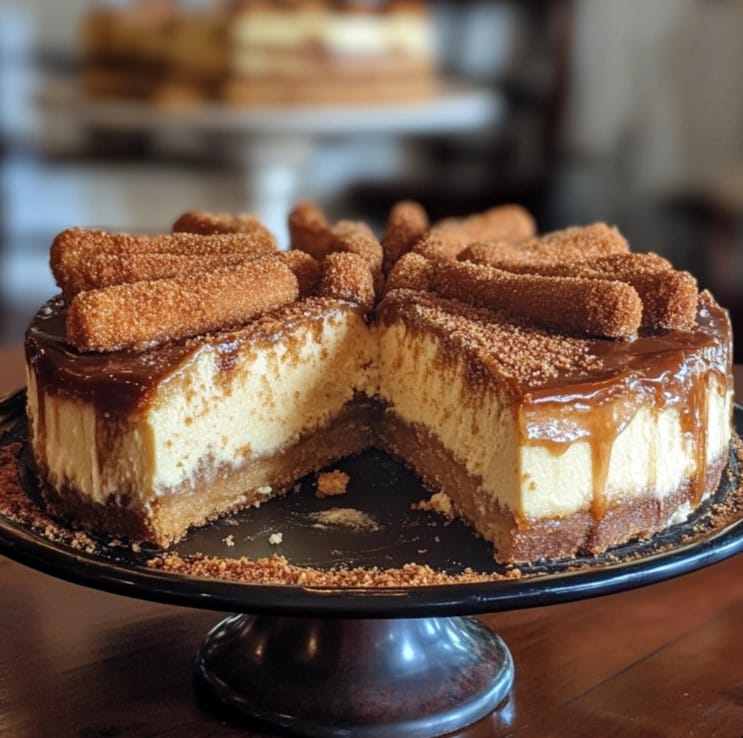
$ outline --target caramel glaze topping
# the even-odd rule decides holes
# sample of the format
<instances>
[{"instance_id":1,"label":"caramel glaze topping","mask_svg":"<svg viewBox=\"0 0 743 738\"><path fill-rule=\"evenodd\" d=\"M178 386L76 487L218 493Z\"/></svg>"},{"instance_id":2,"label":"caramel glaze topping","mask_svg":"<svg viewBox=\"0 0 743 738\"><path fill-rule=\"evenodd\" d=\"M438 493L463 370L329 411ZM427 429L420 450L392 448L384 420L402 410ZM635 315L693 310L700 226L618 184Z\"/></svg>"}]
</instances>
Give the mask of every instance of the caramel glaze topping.
<instances>
[{"instance_id":1,"label":"caramel glaze topping","mask_svg":"<svg viewBox=\"0 0 743 738\"><path fill-rule=\"evenodd\" d=\"M65 331L66 307L61 297L47 302L34 318L26 334L25 346L27 362L32 368L38 383L50 394L59 394L92 402L101 413L109 413L114 416L126 415L146 406L150 396L160 380L175 370L206 343L215 347L219 371L228 372L234 366L238 349L247 344L268 345L280 340L300 322L320 330L321 319L330 311L336 310L349 301L314 295L257 318L242 328L165 343L145 351L126 350L101 353L79 352L67 342Z\"/></svg>"}]
</instances>

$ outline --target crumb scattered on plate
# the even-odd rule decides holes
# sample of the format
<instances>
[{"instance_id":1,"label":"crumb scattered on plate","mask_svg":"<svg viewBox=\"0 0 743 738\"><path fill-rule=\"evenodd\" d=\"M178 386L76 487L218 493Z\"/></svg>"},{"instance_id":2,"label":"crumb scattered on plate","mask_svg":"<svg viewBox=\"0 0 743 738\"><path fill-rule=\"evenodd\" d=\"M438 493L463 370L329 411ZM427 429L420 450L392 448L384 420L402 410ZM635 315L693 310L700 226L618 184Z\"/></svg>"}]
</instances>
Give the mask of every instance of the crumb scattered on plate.
<instances>
[{"instance_id":1,"label":"crumb scattered on plate","mask_svg":"<svg viewBox=\"0 0 743 738\"><path fill-rule=\"evenodd\" d=\"M446 493L440 491L435 493L427 500L422 500L410 506L415 510L432 511L444 516L447 520L453 520L455 517L455 511L452 501Z\"/></svg>"},{"instance_id":2,"label":"crumb scattered on plate","mask_svg":"<svg viewBox=\"0 0 743 738\"><path fill-rule=\"evenodd\" d=\"M278 545L282 543L283 539L283 534L280 532L276 532L269 535L268 542L273 545Z\"/></svg>"},{"instance_id":3,"label":"crumb scattered on plate","mask_svg":"<svg viewBox=\"0 0 743 738\"><path fill-rule=\"evenodd\" d=\"M339 470L335 470L330 472L323 472L317 475L317 480L316 497L321 498L341 495L346 493L349 480L349 475Z\"/></svg>"},{"instance_id":4,"label":"crumb scattered on plate","mask_svg":"<svg viewBox=\"0 0 743 738\"><path fill-rule=\"evenodd\" d=\"M233 534L230 534L221 540L229 547L234 547L235 545L235 538Z\"/></svg>"},{"instance_id":5,"label":"crumb scattered on plate","mask_svg":"<svg viewBox=\"0 0 743 738\"><path fill-rule=\"evenodd\" d=\"M339 508L335 507L328 510L315 512L311 513L308 517L312 520L316 527L335 526L342 526L357 529L361 529L371 531L379 530L379 525L371 515L355 508Z\"/></svg>"}]
</instances>

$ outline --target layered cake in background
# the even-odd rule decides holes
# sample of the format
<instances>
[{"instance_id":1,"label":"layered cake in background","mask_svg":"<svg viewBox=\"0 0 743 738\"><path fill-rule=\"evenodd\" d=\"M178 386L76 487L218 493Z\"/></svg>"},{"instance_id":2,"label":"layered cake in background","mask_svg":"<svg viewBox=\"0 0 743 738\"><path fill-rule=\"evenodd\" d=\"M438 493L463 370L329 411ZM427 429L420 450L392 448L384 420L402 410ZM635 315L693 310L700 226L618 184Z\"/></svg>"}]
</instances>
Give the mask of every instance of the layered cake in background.
<instances>
[{"instance_id":1,"label":"layered cake in background","mask_svg":"<svg viewBox=\"0 0 743 738\"><path fill-rule=\"evenodd\" d=\"M329 223L316 205L299 205L290 216L292 251L276 253L273 238L253 218L186 213L169 235L135 236L74 228L59 235L52 246L51 266L63 294L40 309L27 334L29 440L49 508L73 524L95 531L170 545L197 524L289 491L298 478L350 454L377 446L413 467L430 492L492 542L499 561L520 562L598 552L638 536L647 536L687 517L715 490L726 462L731 436L731 331L727 315L693 279L657 255L632 253L617 230L600 224L536 236L533 218L516 205L431 225L421 206L406 201L393 208L381 243L363 222Z\"/></svg>"},{"instance_id":2,"label":"layered cake in background","mask_svg":"<svg viewBox=\"0 0 743 738\"><path fill-rule=\"evenodd\" d=\"M412 0L393 0L368 4L322 0L297 0L218 2L201 9L187 9L163 0L142 0L119 7L96 6L85 15L81 36L84 90L92 96L130 97L163 102L198 100L219 100L237 104L270 105L371 103L419 100L433 94L437 80L431 21L425 3Z\"/></svg>"}]
</instances>

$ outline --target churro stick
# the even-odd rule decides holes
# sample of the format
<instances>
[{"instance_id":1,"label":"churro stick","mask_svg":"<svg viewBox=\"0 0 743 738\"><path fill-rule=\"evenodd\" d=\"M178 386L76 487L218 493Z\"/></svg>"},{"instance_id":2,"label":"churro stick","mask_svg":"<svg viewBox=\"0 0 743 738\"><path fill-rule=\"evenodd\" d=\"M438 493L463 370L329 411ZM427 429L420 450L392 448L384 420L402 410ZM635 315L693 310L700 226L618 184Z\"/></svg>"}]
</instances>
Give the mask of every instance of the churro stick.
<instances>
[{"instance_id":1,"label":"churro stick","mask_svg":"<svg viewBox=\"0 0 743 738\"><path fill-rule=\"evenodd\" d=\"M240 325L261 314L293 302L298 296L297 279L286 264L274 255L198 275L119 285L77 294L69 305L66 322L67 340L80 351L113 351L128 348L144 348L157 343L174 340Z\"/></svg>"},{"instance_id":2,"label":"churro stick","mask_svg":"<svg viewBox=\"0 0 743 738\"><path fill-rule=\"evenodd\" d=\"M331 229L334 240L333 251L339 251L357 254L364 259L375 276L382 274L383 252L381 244L368 226L361 222L343 220L335 224Z\"/></svg>"},{"instance_id":3,"label":"churro stick","mask_svg":"<svg viewBox=\"0 0 743 738\"><path fill-rule=\"evenodd\" d=\"M402 256L410 251L413 247L426 233L430 227L428 215L421 205L412 201L402 201L395 204L391 210L381 242L384 254L383 269L385 276L389 275L394 265Z\"/></svg>"},{"instance_id":4,"label":"churro stick","mask_svg":"<svg viewBox=\"0 0 743 738\"><path fill-rule=\"evenodd\" d=\"M184 212L175 222L172 227L172 232L184 232L203 235L228 234L233 233L259 234L275 243L274 236L260 221L256 216L246 213L235 215L223 213L214 213L198 210Z\"/></svg>"},{"instance_id":5,"label":"churro stick","mask_svg":"<svg viewBox=\"0 0 743 738\"><path fill-rule=\"evenodd\" d=\"M348 252L336 252L328 255L321 264L321 275L317 293L321 296L345 300L361 305L368 312L374 306L375 298L374 279L368 263L362 256Z\"/></svg>"},{"instance_id":6,"label":"churro stick","mask_svg":"<svg viewBox=\"0 0 743 738\"><path fill-rule=\"evenodd\" d=\"M547 276L570 276L591 279L606 279L622 281L635 288L643 302L642 327L649 330L673 329L678 330L692 330L696 323L698 289L696 281L692 275L687 272L673 270L669 261L656 254L620 253L572 262L556 262L551 260L496 258L493 249L488 257L489 265L517 273ZM477 258L485 251L476 252L473 247L472 257Z\"/></svg>"},{"instance_id":7,"label":"churro stick","mask_svg":"<svg viewBox=\"0 0 743 738\"><path fill-rule=\"evenodd\" d=\"M205 255L197 258L178 254L112 254L103 252L93 254L79 264L74 272L65 269L59 273L57 281L64 294L65 298L69 299L79 292L102 288L120 284L170 278L200 273L228 266L239 264L254 258L259 258L263 255L259 253L246 255L239 253L215 255Z\"/></svg>"},{"instance_id":8,"label":"churro stick","mask_svg":"<svg viewBox=\"0 0 743 738\"><path fill-rule=\"evenodd\" d=\"M158 272L157 256L180 256L195 260L205 257L226 257L226 264L242 259L273 253L275 249L273 240L258 232L251 234L223 234L208 236L187 233L148 235L127 234L80 228L71 228L60 233L53 241L50 252L50 265L58 285L66 292L75 292L79 274L81 284L96 283L98 272L127 272L130 281L147 279ZM133 255L139 262L139 267L126 268L117 264L123 264ZM165 270L164 277L168 272L167 263L173 264L174 259L165 259L160 261ZM101 266L107 259L110 264Z\"/></svg>"},{"instance_id":9,"label":"churro stick","mask_svg":"<svg viewBox=\"0 0 743 738\"><path fill-rule=\"evenodd\" d=\"M420 255L425 258L437 261L449 261L456 260L466 247L468 242L461 234L453 231L432 231L427 233L413 245L413 252Z\"/></svg>"},{"instance_id":10,"label":"churro stick","mask_svg":"<svg viewBox=\"0 0 743 738\"><path fill-rule=\"evenodd\" d=\"M297 206L290 212L289 219L290 245L292 249L304 251L320 261L334 250L335 241L330 229L330 225L321 209L316 204L308 202Z\"/></svg>"},{"instance_id":11,"label":"churro stick","mask_svg":"<svg viewBox=\"0 0 743 738\"><path fill-rule=\"evenodd\" d=\"M585 227L573 227L551 233L517 244L502 242L482 242L472 243L460 252L458 259L504 268L516 272L530 272L534 266L554 265L558 266L570 261L576 261L592 257L599 257L629 253L629 246L623 236L615 229L603 223L598 223Z\"/></svg>"},{"instance_id":12,"label":"churro stick","mask_svg":"<svg viewBox=\"0 0 743 738\"><path fill-rule=\"evenodd\" d=\"M448 248L445 253L454 254L448 258L453 258L471 243L477 241L492 241L519 242L533 237L537 231L533 217L523 207L516 205L504 205L491 208L485 212L462 218L451 218L436 223L430 231L435 242L448 244Z\"/></svg>"},{"instance_id":13,"label":"churro stick","mask_svg":"<svg viewBox=\"0 0 743 738\"><path fill-rule=\"evenodd\" d=\"M321 270L320 265L312 256L305 252L297 250L291 250L276 254L291 270L297 279L300 297L306 297L315 293L320 277Z\"/></svg>"},{"instance_id":14,"label":"churro stick","mask_svg":"<svg viewBox=\"0 0 743 738\"><path fill-rule=\"evenodd\" d=\"M642 301L633 287L622 282L608 280L567 277L549 277L525 274L515 274L490 267L463 262L442 262L436 264L431 283L432 290L441 296L496 310L510 317L575 335L620 338L630 337L638 331L642 317Z\"/></svg>"},{"instance_id":15,"label":"churro stick","mask_svg":"<svg viewBox=\"0 0 743 738\"><path fill-rule=\"evenodd\" d=\"M395 264L386 282L385 287L386 292L396 289L409 289L426 292L431 290L431 283L435 268L434 262L417 253L407 252Z\"/></svg>"}]
</instances>

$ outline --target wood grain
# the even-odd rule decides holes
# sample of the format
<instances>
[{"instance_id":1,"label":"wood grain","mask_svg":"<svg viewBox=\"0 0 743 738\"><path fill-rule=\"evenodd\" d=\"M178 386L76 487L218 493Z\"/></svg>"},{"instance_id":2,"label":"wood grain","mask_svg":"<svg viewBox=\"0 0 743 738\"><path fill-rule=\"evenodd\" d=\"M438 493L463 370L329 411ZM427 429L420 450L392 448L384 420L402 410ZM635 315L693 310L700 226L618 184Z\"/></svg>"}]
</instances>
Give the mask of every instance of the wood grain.
<instances>
[{"instance_id":1,"label":"wood grain","mask_svg":"<svg viewBox=\"0 0 743 738\"><path fill-rule=\"evenodd\" d=\"M743 556L704 570L653 586L581 602L484 616L482 620L506 640L516 664L516 686L505 707L457 734L463 738L553 736L588 737L742 736L743 725ZM180 738L239 737L255 738L264 735L223 720L219 712L196 701L191 681L193 657L206 632L223 614L154 604L103 593L60 581L0 557L0 736L12 738L113 738L174 737ZM0 349L0 395L22 385L21 351Z\"/></svg>"}]
</instances>

